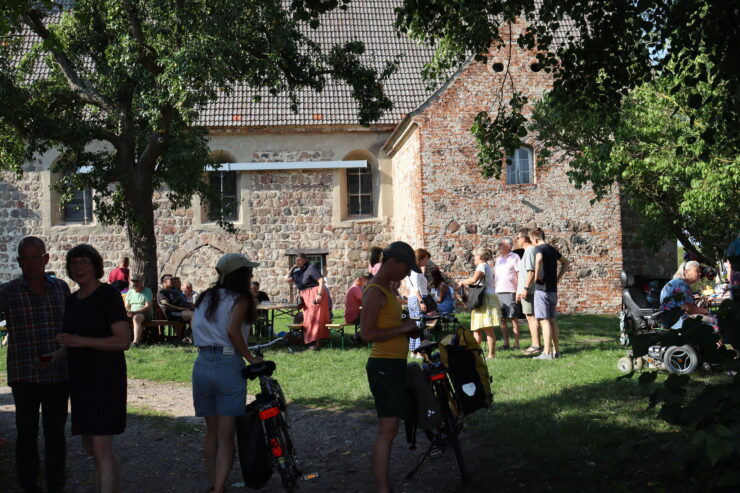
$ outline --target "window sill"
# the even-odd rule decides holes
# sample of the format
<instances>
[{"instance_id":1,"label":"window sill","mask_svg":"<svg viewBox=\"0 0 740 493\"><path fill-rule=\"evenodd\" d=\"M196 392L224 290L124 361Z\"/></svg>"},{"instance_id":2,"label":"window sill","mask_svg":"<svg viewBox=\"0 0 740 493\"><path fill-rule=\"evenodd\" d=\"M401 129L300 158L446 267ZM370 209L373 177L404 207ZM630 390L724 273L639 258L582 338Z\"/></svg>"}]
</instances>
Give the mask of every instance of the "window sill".
<instances>
[{"instance_id":1,"label":"window sill","mask_svg":"<svg viewBox=\"0 0 740 493\"><path fill-rule=\"evenodd\" d=\"M335 222L334 227L341 228L350 228L357 224L366 223L379 223L384 222L385 218L374 216L351 216Z\"/></svg>"},{"instance_id":2,"label":"window sill","mask_svg":"<svg viewBox=\"0 0 740 493\"><path fill-rule=\"evenodd\" d=\"M226 231L218 223L214 222L206 222L208 223L194 224L190 228L195 231L211 231L209 232L218 231ZM245 227L245 225L241 222L232 222L233 226L238 229Z\"/></svg>"},{"instance_id":3,"label":"window sill","mask_svg":"<svg viewBox=\"0 0 740 493\"><path fill-rule=\"evenodd\" d=\"M51 229L57 231L73 233L77 231L84 232L99 225L95 222L91 222L87 223L79 222L63 222L61 223L56 223L51 225Z\"/></svg>"}]
</instances>

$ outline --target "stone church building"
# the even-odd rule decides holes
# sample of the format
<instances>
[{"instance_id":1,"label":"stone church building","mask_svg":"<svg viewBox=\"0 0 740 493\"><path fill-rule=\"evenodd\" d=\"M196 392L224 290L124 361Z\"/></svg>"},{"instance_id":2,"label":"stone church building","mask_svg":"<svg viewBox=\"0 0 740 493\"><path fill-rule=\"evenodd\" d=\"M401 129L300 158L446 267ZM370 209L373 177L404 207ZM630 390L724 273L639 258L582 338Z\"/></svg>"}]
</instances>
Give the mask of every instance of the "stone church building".
<instances>
[{"instance_id":1,"label":"stone church building","mask_svg":"<svg viewBox=\"0 0 740 493\"><path fill-rule=\"evenodd\" d=\"M219 171L207 171L207 178L233 207L210 212L195 199L190 209L170 209L161 190L156 218L160 274L176 274L202 292L215 278L214 264L223 253L240 252L261 263L254 274L274 300L288 299L290 287L283 279L297 252L305 252L322 265L336 303L341 305L353 271L368 268L368 248L399 239L431 251L432 261L454 280L467 277L474 268L470 251L481 244L493 249L498 238L515 236L520 227L537 225L544 229L548 238L573 264L561 287L561 312L615 312L620 304L619 274L622 269L667 274L675 267L675 249L665 248L657 257L648 257L635 237L636 223L615 186L612 194L591 206L591 190L577 190L566 180L567 163L557 159L539 160L536 139L519 149L499 179L482 179L470 129L477 112L493 108L507 72L515 86L534 99L550 86L549 74L538 70L534 54L516 47L517 25L512 26L512 57L507 46L491 55L487 64L469 61L433 92L419 76L432 51L407 38L397 37L393 29L395 0L356 0L347 11L333 13L315 35L322 43L333 44L352 39L364 40L371 60L379 63L401 54L399 69L384 86L396 107L367 128L357 124L357 109L346 87L330 83L322 94L301 93L298 113L292 113L287 97L265 97L255 104L245 90L226 95L203 111L201 123L209 128L212 152L225 164ZM45 239L52 258L49 268L64 278L64 254L77 243L91 243L105 256L107 271L130 250L122 227L104 227L97 222L88 191L80 191L72 203L61 209L51 186L57 177L49 170L58 156L51 152L28 164L21 179L7 172L0 173L0 283L19 275L14 249L21 237L31 234ZM215 223L220 216L232 220L237 232L228 234Z\"/></svg>"}]
</instances>

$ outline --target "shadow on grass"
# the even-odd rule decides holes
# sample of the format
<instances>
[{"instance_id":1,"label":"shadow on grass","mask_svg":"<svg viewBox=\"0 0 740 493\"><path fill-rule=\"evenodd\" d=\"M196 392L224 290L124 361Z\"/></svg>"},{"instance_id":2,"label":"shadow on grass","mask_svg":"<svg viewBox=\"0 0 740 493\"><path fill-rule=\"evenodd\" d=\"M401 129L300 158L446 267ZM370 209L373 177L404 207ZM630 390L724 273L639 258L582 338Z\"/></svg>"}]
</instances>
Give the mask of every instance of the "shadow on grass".
<instances>
[{"instance_id":1,"label":"shadow on grass","mask_svg":"<svg viewBox=\"0 0 740 493\"><path fill-rule=\"evenodd\" d=\"M546 397L525 402L495 403L489 411L481 411L470 417L468 438L477 441L476 450L487 455L492 468L479 472L499 491L569 491L585 487L630 492L656 485L667 487L681 485L672 471L658 470L634 446L639 442L651 443L656 450L674 430L655 418L655 410L646 411L648 390L639 386L636 381L611 379L594 384L573 386Z\"/></svg>"}]
</instances>

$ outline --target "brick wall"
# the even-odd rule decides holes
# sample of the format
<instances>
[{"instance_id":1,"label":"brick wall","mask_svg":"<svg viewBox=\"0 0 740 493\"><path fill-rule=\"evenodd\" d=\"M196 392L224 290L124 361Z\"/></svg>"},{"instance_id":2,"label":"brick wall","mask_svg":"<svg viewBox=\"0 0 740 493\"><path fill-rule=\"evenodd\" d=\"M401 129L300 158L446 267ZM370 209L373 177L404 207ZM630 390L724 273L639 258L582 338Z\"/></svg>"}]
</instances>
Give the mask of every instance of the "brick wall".
<instances>
[{"instance_id":1,"label":"brick wall","mask_svg":"<svg viewBox=\"0 0 740 493\"><path fill-rule=\"evenodd\" d=\"M543 72L533 72L530 67L535 61L533 54L519 50L514 46L509 64L507 48L495 53L488 65L474 63L468 66L450 85L413 117L420 130L420 147L421 173L418 187L422 189L423 215L415 210L416 220L423 219L424 236L414 247L423 246L432 252L432 261L455 279L467 277L473 269L471 250L480 245L494 249L496 240L503 237L513 237L520 227L538 225L546 231L547 239L572 261L572 267L561 284L560 310L566 312L612 312L618 309L620 296L618 276L623 266L620 203L617 195L611 195L592 206L593 194L588 190L577 190L569 183L565 172L567 165L559 155L545 161L537 159L539 148L533 135L525 142L534 149L536 167L534 184L506 185L506 178L484 180L477 165L477 153L470 129L478 111L495 109L498 101L508 102L511 95L509 81L504 82L503 74L492 71L492 63L501 61L508 70L514 85L534 101L550 86L550 78ZM393 159L410 153L404 148L415 143L408 141L399 147Z\"/></svg>"}]
</instances>

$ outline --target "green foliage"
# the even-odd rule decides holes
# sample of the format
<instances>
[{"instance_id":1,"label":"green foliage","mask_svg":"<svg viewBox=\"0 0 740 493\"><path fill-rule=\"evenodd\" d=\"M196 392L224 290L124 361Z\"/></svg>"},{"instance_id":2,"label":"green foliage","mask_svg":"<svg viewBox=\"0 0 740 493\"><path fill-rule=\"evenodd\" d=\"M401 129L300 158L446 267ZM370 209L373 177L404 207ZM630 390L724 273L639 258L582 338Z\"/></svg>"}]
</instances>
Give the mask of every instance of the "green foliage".
<instances>
[{"instance_id":1,"label":"green foliage","mask_svg":"<svg viewBox=\"0 0 740 493\"><path fill-rule=\"evenodd\" d=\"M257 100L260 94L288 94L297 110L299 90L322 91L330 78L347 83L359 105L358 122L367 125L393 106L383 91L383 82L396 68L395 60L378 69L362 64L364 46L359 41L324 48L310 37L325 15L337 8L345 9L349 0L295 0L288 4L280 0L76 0L71 10L68 2L32 2L13 0L0 9L0 166L18 172L31 157L54 148L64 156L54 167L64 177L56 185L64 201L83 186L93 188L97 216L101 223L125 225L136 260L148 264L145 275L149 281L156 278L156 249L153 225L152 191L166 187L172 207L186 207L196 193L208 201L214 199L202 176L206 166L214 163L210 157L205 129L195 125L204 106L239 87L248 87ZM29 50L22 42L31 33L40 40Z\"/></svg>"},{"instance_id":2,"label":"green foliage","mask_svg":"<svg viewBox=\"0 0 740 493\"><path fill-rule=\"evenodd\" d=\"M469 57L484 61L491 49L502 48L509 23L523 15L528 27L516 40L520 47L534 52L539 68L554 77L553 87L539 107L537 130L546 132L550 144L559 144L576 157L569 177L579 187L590 183L599 199L617 182L645 220L645 237L653 247L675 237L705 260L715 260L738 228L740 153L740 62L735 41L740 38L740 12L734 0L627 1L531 0L406 0L398 11L397 24L401 31L436 47L436 54L424 72L429 78L442 77ZM505 109L502 98L494 98L492 111L480 113L472 129L479 147L479 162L484 176L500 176L504 157L518 147L532 102L522 95L524 89L511 82L513 97ZM502 84L508 82L504 71Z\"/></svg>"},{"instance_id":3,"label":"green foliage","mask_svg":"<svg viewBox=\"0 0 740 493\"><path fill-rule=\"evenodd\" d=\"M695 491L732 491L740 486L740 475L737 471L737 465L740 460L740 415L737 411L740 406L740 378L737 374L730 380L720 383L702 385L704 389L692 398L687 398L687 390L690 380L688 376L670 375L661 388L652 393L650 407L662 404L658 417L671 424L683 427L683 432L669 440L662 449L672 450L671 461L691 489ZM727 363L724 368L740 369L740 365L737 360Z\"/></svg>"},{"instance_id":4,"label":"green foliage","mask_svg":"<svg viewBox=\"0 0 740 493\"><path fill-rule=\"evenodd\" d=\"M614 183L618 184L643 219L643 237L654 248L673 238L679 238L686 249L698 254L703 261L713 263L722 257L724 248L740 227L740 157L733 146L733 136L718 136L711 145L702 135L711 116L709 108L690 109L691 96L707 97L712 91L713 77L689 89L675 90L677 77L666 76L636 88L624 97L620 111L607 113L597 105L574 106L571 102L556 101L551 95L538 104L533 119L532 129L538 132L546 155L561 149L571 160L568 175L577 188L590 184L599 199L608 193Z\"/></svg>"}]
</instances>

